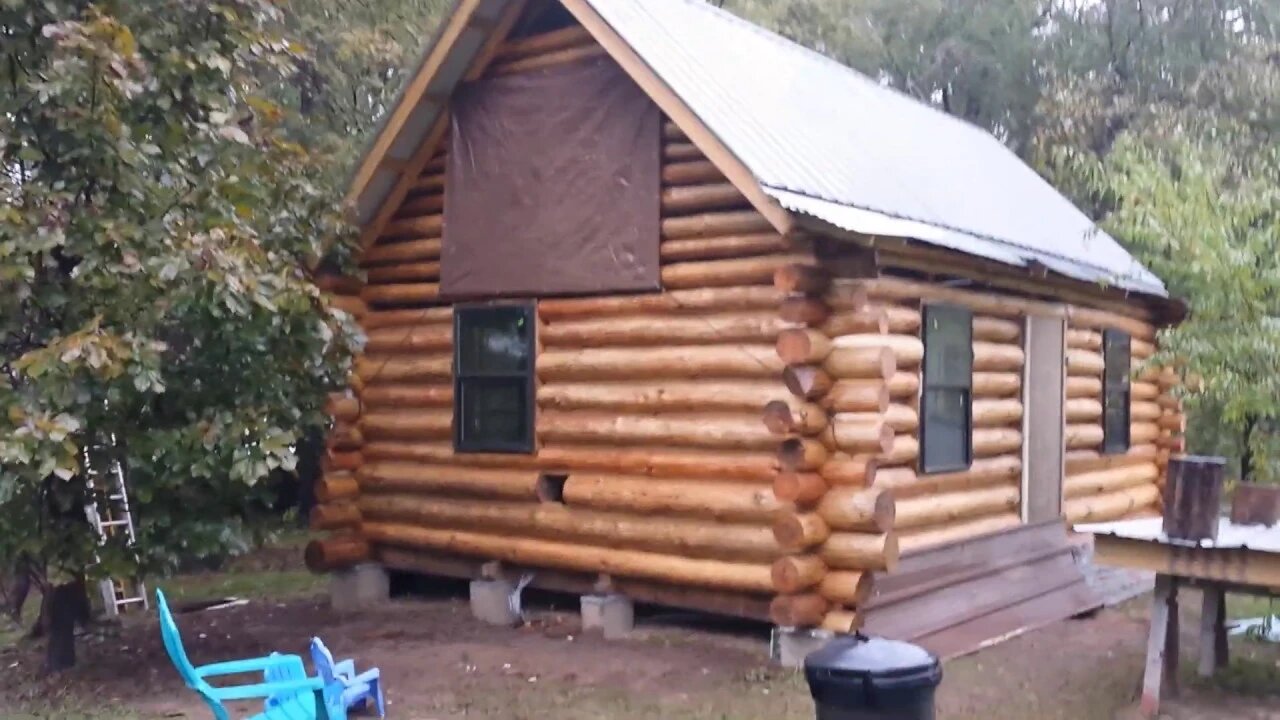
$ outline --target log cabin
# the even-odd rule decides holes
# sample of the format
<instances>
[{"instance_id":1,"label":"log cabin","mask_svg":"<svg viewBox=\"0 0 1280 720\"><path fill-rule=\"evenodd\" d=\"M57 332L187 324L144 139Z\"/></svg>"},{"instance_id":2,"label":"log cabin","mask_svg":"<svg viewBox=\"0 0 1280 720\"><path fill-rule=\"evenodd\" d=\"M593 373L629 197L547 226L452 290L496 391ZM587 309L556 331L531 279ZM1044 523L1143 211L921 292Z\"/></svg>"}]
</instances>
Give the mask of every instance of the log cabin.
<instances>
[{"instance_id":1,"label":"log cabin","mask_svg":"<svg viewBox=\"0 0 1280 720\"><path fill-rule=\"evenodd\" d=\"M369 561L395 571L476 578L485 573L531 572L536 586L575 592L606 589L646 601L846 633L862 627L917 638L1010 608L1047 607L1044 622L1078 610L1085 604L1062 524L1140 516L1157 510L1168 455L1181 449L1184 423L1173 370L1152 365L1158 328L1179 321L1184 309L1149 271L991 135L699 0L458 0L354 172L347 200L361 234L358 275L321 279L336 306L356 316L368 337L347 391L330 399L333 427L311 524L329 535L307 546L308 566L326 572ZM989 621L975 631L991 638L1011 629Z\"/></svg>"}]
</instances>

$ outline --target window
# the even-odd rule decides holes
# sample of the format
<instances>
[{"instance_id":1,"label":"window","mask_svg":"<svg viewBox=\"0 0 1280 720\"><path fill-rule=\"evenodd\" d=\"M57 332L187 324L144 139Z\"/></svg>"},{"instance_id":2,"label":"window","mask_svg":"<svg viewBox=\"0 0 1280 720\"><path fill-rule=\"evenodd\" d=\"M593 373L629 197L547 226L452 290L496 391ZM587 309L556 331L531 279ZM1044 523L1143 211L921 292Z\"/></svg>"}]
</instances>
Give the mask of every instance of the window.
<instances>
[{"instance_id":1,"label":"window","mask_svg":"<svg viewBox=\"0 0 1280 720\"><path fill-rule=\"evenodd\" d=\"M532 304L488 306L456 307L454 318L455 356L454 367L454 447L459 452L533 452L533 422L534 310Z\"/></svg>"},{"instance_id":2,"label":"window","mask_svg":"<svg viewBox=\"0 0 1280 720\"><path fill-rule=\"evenodd\" d=\"M921 470L926 473L956 471L968 468L972 459L971 424L972 362L972 313L963 307L936 304L925 306L923 317L924 364L921 403Z\"/></svg>"},{"instance_id":3,"label":"window","mask_svg":"<svg viewBox=\"0 0 1280 720\"><path fill-rule=\"evenodd\" d=\"M1106 330L1103 334L1104 374L1103 417L1103 453L1126 453L1130 444L1130 378L1131 366L1130 337L1127 333L1117 330Z\"/></svg>"}]
</instances>

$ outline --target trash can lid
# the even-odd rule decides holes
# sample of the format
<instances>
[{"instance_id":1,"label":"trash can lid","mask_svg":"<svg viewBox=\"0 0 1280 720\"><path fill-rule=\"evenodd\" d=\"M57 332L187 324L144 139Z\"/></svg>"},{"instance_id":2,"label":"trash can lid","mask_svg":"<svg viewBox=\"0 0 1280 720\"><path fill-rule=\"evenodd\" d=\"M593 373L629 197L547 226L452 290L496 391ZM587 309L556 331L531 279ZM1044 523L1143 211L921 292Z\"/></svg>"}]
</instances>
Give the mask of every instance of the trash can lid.
<instances>
[{"instance_id":1,"label":"trash can lid","mask_svg":"<svg viewBox=\"0 0 1280 720\"><path fill-rule=\"evenodd\" d=\"M922 648L909 643L877 637L845 636L834 640L805 658L806 675L820 674L827 677L870 678L880 679L930 676L939 669L939 660Z\"/></svg>"}]
</instances>

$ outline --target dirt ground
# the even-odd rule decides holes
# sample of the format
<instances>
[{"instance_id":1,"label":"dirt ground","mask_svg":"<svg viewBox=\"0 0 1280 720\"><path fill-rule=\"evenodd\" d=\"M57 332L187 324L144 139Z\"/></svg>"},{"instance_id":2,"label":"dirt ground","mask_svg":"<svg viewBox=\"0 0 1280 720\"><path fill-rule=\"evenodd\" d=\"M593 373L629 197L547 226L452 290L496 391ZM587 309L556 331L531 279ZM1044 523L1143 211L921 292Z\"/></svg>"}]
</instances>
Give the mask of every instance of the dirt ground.
<instances>
[{"instance_id":1,"label":"dirt ground","mask_svg":"<svg viewBox=\"0 0 1280 720\"><path fill-rule=\"evenodd\" d=\"M393 719L530 718L637 720L728 719L788 720L814 717L803 679L797 672L764 667L767 629L688 615L646 614L632 639L610 642L578 633L578 618L567 598L531 597L530 623L520 630L482 626L470 618L463 585L448 584L430 595L398 599L376 610L345 615L334 612L320 596L255 601L243 607L178 615L189 653L197 664L279 651L303 653L310 635L320 634L337 654L355 656L359 665L381 666ZM1063 622L946 664L938 715L944 720L1084 720L1134 717L1145 638L1145 602L1137 601L1086 619ZM39 648L21 645L0 650L0 718L205 718L209 714L181 684L160 644L154 618L140 617L93 632L81 645L80 667L54 679L38 679ZM1280 652L1273 646L1233 639L1231 668L1209 685L1193 679L1195 612L1184 610L1184 692L1166 708L1172 720L1250 720L1280 717ZM1198 605L1189 592L1183 608ZM239 706L246 716L256 707Z\"/></svg>"}]
</instances>

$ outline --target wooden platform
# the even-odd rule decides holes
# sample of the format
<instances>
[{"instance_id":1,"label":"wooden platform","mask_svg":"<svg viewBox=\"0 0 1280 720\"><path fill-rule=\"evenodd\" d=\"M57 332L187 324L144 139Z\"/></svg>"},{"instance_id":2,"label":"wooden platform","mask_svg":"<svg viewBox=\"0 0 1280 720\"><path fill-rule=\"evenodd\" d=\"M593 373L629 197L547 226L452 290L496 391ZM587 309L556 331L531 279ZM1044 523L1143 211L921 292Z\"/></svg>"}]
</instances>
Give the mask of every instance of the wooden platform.
<instances>
[{"instance_id":1,"label":"wooden platform","mask_svg":"<svg viewBox=\"0 0 1280 720\"><path fill-rule=\"evenodd\" d=\"M1099 607L1102 599L1089 587L1061 520L1017 528L903 558L896 572L878 577L877 590L867 607L864 632L918 643L945 659L973 652L1002 640Z\"/></svg>"}]
</instances>

